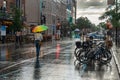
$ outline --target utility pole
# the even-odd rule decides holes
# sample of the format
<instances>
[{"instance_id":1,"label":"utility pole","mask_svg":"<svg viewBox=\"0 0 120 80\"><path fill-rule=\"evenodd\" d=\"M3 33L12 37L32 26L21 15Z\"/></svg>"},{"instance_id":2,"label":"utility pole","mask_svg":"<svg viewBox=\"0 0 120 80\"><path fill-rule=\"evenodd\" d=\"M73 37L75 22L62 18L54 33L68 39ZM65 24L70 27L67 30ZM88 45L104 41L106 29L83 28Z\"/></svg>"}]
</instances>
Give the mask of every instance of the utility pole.
<instances>
[{"instance_id":1,"label":"utility pole","mask_svg":"<svg viewBox=\"0 0 120 80\"><path fill-rule=\"evenodd\" d=\"M75 0L75 25L76 23L76 18L77 8L76 10L77 6L77 1Z\"/></svg>"},{"instance_id":2,"label":"utility pole","mask_svg":"<svg viewBox=\"0 0 120 80\"><path fill-rule=\"evenodd\" d=\"M117 47L117 32L118 34L117 29L118 23L116 21L117 25L116 23L116 30L115 28L116 32L116 43L115 43ZM116 10L116 15L118 11L118 5L117 0L115 0Z\"/></svg>"}]
</instances>

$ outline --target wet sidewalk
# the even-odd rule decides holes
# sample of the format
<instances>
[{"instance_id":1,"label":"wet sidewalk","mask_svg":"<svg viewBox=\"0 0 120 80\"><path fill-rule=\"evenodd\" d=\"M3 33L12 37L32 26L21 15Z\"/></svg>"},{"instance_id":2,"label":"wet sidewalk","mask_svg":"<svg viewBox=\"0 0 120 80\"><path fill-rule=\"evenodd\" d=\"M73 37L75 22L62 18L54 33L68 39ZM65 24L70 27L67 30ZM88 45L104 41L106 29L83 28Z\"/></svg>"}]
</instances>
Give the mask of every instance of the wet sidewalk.
<instances>
[{"instance_id":1,"label":"wet sidewalk","mask_svg":"<svg viewBox=\"0 0 120 80\"><path fill-rule=\"evenodd\" d=\"M15 64L16 66L17 64L15 63L18 63L22 61L23 60L25 60L31 58L35 58L36 56L36 49L34 43L24 44L18 48L16 50L15 45L15 43L7 43L3 44L0 44L0 70L4 68L7 69L5 68ZM58 43L64 43L62 42L66 41L66 39L64 40L60 40L56 41L56 40L53 41L43 42L41 48L41 53L40 57L43 58L44 56L45 55L46 55L54 51L55 50L57 42ZM54 50L49 50L53 48ZM12 61L11 59L12 57Z\"/></svg>"},{"instance_id":2,"label":"wet sidewalk","mask_svg":"<svg viewBox=\"0 0 120 80\"><path fill-rule=\"evenodd\" d=\"M115 63L117 67L119 74L120 77L120 48L115 46L115 42L114 44L112 50L115 61Z\"/></svg>"}]
</instances>

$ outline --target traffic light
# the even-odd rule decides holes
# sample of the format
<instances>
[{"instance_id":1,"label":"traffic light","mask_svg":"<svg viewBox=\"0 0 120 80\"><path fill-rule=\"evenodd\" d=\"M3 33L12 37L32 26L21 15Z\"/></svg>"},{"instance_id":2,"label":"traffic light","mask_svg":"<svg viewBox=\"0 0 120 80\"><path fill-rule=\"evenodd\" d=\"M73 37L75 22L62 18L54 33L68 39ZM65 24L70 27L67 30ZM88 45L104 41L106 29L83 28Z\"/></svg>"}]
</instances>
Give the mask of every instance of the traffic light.
<instances>
[{"instance_id":1,"label":"traffic light","mask_svg":"<svg viewBox=\"0 0 120 80\"><path fill-rule=\"evenodd\" d=\"M41 24L46 24L46 18L43 14L41 17Z\"/></svg>"},{"instance_id":2,"label":"traffic light","mask_svg":"<svg viewBox=\"0 0 120 80\"><path fill-rule=\"evenodd\" d=\"M72 23L72 17L69 17L69 23Z\"/></svg>"}]
</instances>

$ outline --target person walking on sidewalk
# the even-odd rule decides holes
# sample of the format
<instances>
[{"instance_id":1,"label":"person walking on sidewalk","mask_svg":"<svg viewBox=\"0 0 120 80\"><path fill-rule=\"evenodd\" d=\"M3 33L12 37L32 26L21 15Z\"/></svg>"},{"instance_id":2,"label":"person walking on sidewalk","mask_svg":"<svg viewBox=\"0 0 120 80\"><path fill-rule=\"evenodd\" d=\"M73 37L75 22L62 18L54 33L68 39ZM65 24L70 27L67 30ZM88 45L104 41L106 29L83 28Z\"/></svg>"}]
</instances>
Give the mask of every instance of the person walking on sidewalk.
<instances>
[{"instance_id":1,"label":"person walking on sidewalk","mask_svg":"<svg viewBox=\"0 0 120 80\"><path fill-rule=\"evenodd\" d=\"M21 31L19 30L17 30L15 34L16 38L16 44L15 42L16 47L19 47L21 44Z\"/></svg>"},{"instance_id":2,"label":"person walking on sidewalk","mask_svg":"<svg viewBox=\"0 0 120 80\"><path fill-rule=\"evenodd\" d=\"M111 39L112 33L112 29L113 27L110 21L108 19L106 23L107 31L107 37L110 41Z\"/></svg>"},{"instance_id":3,"label":"person walking on sidewalk","mask_svg":"<svg viewBox=\"0 0 120 80\"><path fill-rule=\"evenodd\" d=\"M1 36L2 40L2 44L4 44L6 40L6 27L2 22L2 25L0 27Z\"/></svg>"},{"instance_id":4,"label":"person walking on sidewalk","mask_svg":"<svg viewBox=\"0 0 120 80\"><path fill-rule=\"evenodd\" d=\"M34 34L35 41L36 53L37 61L39 58L40 50L41 46L41 42L43 39L43 37L41 33L39 32L38 32Z\"/></svg>"}]
</instances>

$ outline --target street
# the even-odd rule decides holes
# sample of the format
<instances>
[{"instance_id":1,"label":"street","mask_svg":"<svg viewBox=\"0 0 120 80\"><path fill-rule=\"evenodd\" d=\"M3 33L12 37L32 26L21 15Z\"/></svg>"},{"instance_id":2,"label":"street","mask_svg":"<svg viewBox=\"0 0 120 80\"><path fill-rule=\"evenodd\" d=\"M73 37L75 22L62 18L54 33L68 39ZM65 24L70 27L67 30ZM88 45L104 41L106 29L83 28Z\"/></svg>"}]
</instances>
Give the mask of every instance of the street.
<instances>
[{"instance_id":1,"label":"street","mask_svg":"<svg viewBox=\"0 0 120 80\"><path fill-rule=\"evenodd\" d=\"M96 64L93 66L83 65L79 66L75 66L74 63L75 59L74 54L75 44L75 40L73 39L67 39L58 41L50 42L44 42L41 49L42 53L39 60L36 60L36 58L35 47L33 43L29 44L26 44L21 47L16 49L14 45L15 44L0 46L0 80L120 80L117 69L115 63L114 58L112 58L112 60L110 64L101 66ZM37 68L35 67L38 66Z\"/></svg>"}]
</instances>

